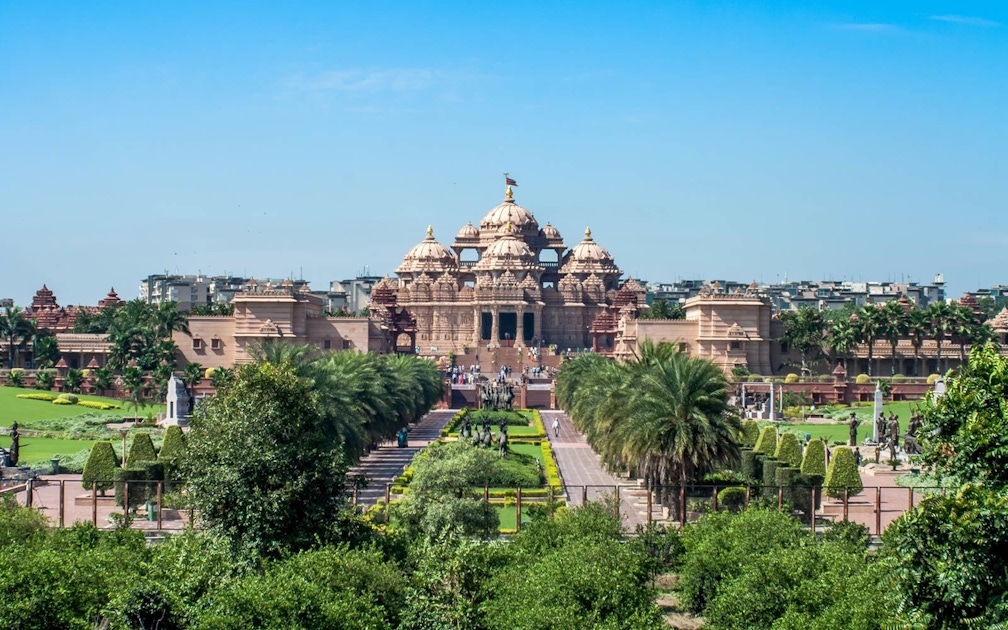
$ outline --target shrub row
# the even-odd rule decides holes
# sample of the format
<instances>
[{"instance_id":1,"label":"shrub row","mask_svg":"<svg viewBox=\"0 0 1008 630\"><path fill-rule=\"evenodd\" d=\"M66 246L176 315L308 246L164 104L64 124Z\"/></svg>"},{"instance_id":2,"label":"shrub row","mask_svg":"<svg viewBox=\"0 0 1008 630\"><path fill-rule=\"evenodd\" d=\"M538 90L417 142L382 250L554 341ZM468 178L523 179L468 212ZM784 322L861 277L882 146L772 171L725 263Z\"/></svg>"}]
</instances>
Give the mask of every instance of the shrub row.
<instances>
[{"instance_id":1,"label":"shrub row","mask_svg":"<svg viewBox=\"0 0 1008 630\"><path fill-rule=\"evenodd\" d=\"M23 399L44 401L59 405L69 405L73 404L89 408L103 410L109 410L122 408L118 405L99 401L84 400L80 400L77 395L67 393L55 394L40 392L35 393L21 394L17 394L16 398Z\"/></svg>"},{"instance_id":2,"label":"shrub row","mask_svg":"<svg viewBox=\"0 0 1008 630\"><path fill-rule=\"evenodd\" d=\"M57 399L57 396L53 394L38 392L40 393L18 394L17 393L16 398L23 399L36 400L40 400L44 401L51 402Z\"/></svg>"}]
</instances>

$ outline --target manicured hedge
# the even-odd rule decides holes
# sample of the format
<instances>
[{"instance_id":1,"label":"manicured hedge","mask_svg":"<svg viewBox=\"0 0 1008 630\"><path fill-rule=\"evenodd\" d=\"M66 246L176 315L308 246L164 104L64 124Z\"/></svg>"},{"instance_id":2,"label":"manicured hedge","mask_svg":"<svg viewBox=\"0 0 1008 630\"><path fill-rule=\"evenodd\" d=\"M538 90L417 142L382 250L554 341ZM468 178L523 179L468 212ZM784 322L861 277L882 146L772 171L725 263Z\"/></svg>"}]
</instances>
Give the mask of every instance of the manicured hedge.
<instances>
[{"instance_id":1,"label":"manicured hedge","mask_svg":"<svg viewBox=\"0 0 1008 630\"><path fill-rule=\"evenodd\" d=\"M778 493L778 483L776 474L778 469L787 465L773 458L766 458L763 462L763 473L764 495L769 498L776 498Z\"/></svg>"},{"instance_id":2,"label":"manicured hedge","mask_svg":"<svg viewBox=\"0 0 1008 630\"><path fill-rule=\"evenodd\" d=\"M51 402L57 399L57 396L52 394L46 393L31 393L27 394L17 394L16 398L22 399L37 400Z\"/></svg>"},{"instance_id":3,"label":"manicured hedge","mask_svg":"<svg viewBox=\"0 0 1008 630\"><path fill-rule=\"evenodd\" d=\"M747 420L742 423L742 445L751 448L755 446L759 436L759 428L757 424L754 420Z\"/></svg>"},{"instance_id":4,"label":"manicured hedge","mask_svg":"<svg viewBox=\"0 0 1008 630\"><path fill-rule=\"evenodd\" d=\"M70 404L76 404L80 401L77 395L65 393L60 393L54 403L60 400L66 400ZM59 403L62 404L68 404L66 403Z\"/></svg>"},{"instance_id":5,"label":"manicured hedge","mask_svg":"<svg viewBox=\"0 0 1008 630\"><path fill-rule=\"evenodd\" d=\"M762 453L766 456L772 457L776 451L777 441L777 428L772 426L763 427L755 446L754 451Z\"/></svg>"},{"instance_id":6,"label":"manicured hedge","mask_svg":"<svg viewBox=\"0 0 1008 630\"><path fill-rule=\"evenodd\" d=\"M136 468L141 467L144 463L156 461L157 457L153 443L149 434L145 432L135 434L129 449L126 461L127 468Z\"/></svg>"},{"instance_id":7,"label":"manicured hedge","mask_svg":"<svg viewBox=\"0 0 1008 630\"><path fill-rule=\"evenodd\" d=\"M93 483L97 482L97 488L102 495L107 490L113 487L113 483L118 466L118 462L111 442L102 441L94 444L84 465L82 473L82 486L87 489L91 488Z\"/></svg>"},{"instance_id":8,"label":"manicured hedge","mask_svg":"<svg viewBox=\"0 0 1008 630\"><path fill-rule=\"evenodd\" d=\"M751 482L760 482L763 478L763 454L749 449L742 449L741 462L741 472L745 478Z\"/></svg>"},{"instance_id":9,"label":"manicured hedge","mask_svg":"<svg viewBox=\"0 0 1008 630\"><path fill-rule=\"evenodd\" d=\"M801 465L801 473L808 475L817 475L824 478L826 474L825 445L821 439L817 438L811 440L806 447L804 456Z\"/></svg>"},{"instance_id":10,"label":"manicured hedge","mask_svg":"<svg viewBox=\"0 0 1008 630\"><path fill-rule=\"evenodd\" d=\"M76 404L80 406L102 410L108 410L121 408L118 406L113 404L96 401L84 400L79 400Z\"/></svg>"},{"instance_id":11,"label":"manicured hedge","mask_svg":"<svg viewBox=\"0 0 1008 630\"><path fill-rule=\"evenodd\" d=\"M775 458L780 461L785 463L789 466L796 468L800 467L802 458L802 452L801 445L796 435L790 432L785 432L780 437L775 454Z\"/></svg>"},{"instance_id":12,"label":"manicured hedge","mask_svg":"<svg viewBox=\"0 0 1008 630\"><path fill-rule=\"evenodd\" d=\"M745 509L746 497L746 490L744 487L735 486L722 489L717 495L718 510L727 510L733 512L740 512Z\"/></svg>"},{"instance_id":13,"label":"manicured hedge","mask_svg":"<svg viewBox=\"0 0 1008 630\"><path fill-rule=\"evenodd\" d=\"M849 447L836 447L833 452L823 485L826 492L829 496L836 498L842 498L846 487L848 495L853 495L863 491L863 484L856 466L853 453Z\"/></svg>"}]
</instances>

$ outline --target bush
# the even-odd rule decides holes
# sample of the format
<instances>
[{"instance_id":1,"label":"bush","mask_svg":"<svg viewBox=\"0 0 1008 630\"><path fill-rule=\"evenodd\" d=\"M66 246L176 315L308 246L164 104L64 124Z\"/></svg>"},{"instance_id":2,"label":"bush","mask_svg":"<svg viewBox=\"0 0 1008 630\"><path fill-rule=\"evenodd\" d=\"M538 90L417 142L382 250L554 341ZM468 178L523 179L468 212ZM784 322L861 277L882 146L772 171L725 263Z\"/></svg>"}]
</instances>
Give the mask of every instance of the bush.
<instances>
[{"instance_id":1,"label":"bush","mask_svg":"<svg viewBox=\"0 0 1008 630\"><path fill-rule=\"evenodd\" d=\"M780 436L774 457L787 465L795 468L799 468L802 460L802 452L801 445L796 435L790 432L785 432Z\"/></svg>"},{"instance_id":2,"label":"bush","mask_svg":"<svg viewBox=\"0 0 1008 630\"><path fill-rule=\"evenodd\" d=\"M832 381L834 377L830 374L822 374L817 377L816 380L821 383L827 383Z\"/></svg>"},{"instance_id":3,"label":"bush","mask_svg":"<svg viewBox=\"0 0 1008 630\"><path fill-rule=\"evenodd\" d=\"M173 460L181 456L185 449L185 437L181 428L177 425L170 425L166 430L163 440L162 446L158 454L158 460Z\"/></svg>"},{"instance_id":4,"label":"bush","mask_svg":"<svg viewBox=\"0 0 1008 630\"><path fill-rule=\"evenodd\" d=\"M79 400L76 404L80 406L102 410L118 409L119 407L113 404L96 401L84 400Z\"/></svg>"},{"instance_id":5,"label":"bush","mask_svg":"<svg viewBox=\"0 0 1008 630\"><path fill-rule=\"evenodd\" d=\"M821 439L817 438L811 440L806 447L804 456L801 463L801 473L808 475L817 475L824 478L826 474L825 445Z\"/></svg>"},{"instance_id":6,"label":"bush","mask_svg":"<svg viewBox=\"0 0 1008 630\"><path fill-rule=\"evenodd\" d=\"M87 489L91 488L93 483L97 483L97 488L103 497L106 490L112 488L118 466L118 461L111 443L107 441L99 441L93 446L82 471L82 486Z\"/></svg>"},{"instance_id":7,"label":"bush","mask_svg":"<svg viewBox=\"0 0 1008 630\"><path fill-rule=\"evenodd\" d=\"M57 396L56 400L65 400L69 402L69 404L76 404L80 401L77 395L66 393L62 393ZM65 402L60 404L66 404Z\"/></svg>"},{"instance_id":8,"label":"bush","mask_svg":"<svg viewBox=\"0 0 1008 630\"><path fill-rule=\"evenodd\" d=\"M845 487L851 496L862 491L863 485L854 458L853 453L850 448L841 446L834 449L824 482L825 491L830 496L836 498L843 498Z\"/></svg>"},{"instance_id":9,"label":"bush","mask_svg":"<svg viewBox=\"0 0 1008 630\"><path fill-rule=\"evenodd\" d=\"M938 374L930 374L927 378L927 384L930 385L934 385L935 381L939 378L942 377Z\"/></svg>"},{"instance_id":10,"label":"bush","mask_svg":"<svg viewBox=\"0 0 1008 630\"><path fill-rule=\"evenodd\" d=\"M17 393L16 398L22 399L37 400L51 402L57 399L57 396L52 394L44 393L38 392L40 393L18 394Z\"/></svg>"},{"instance_id":11,"label":"bush","mask_svg":"<svg viewBox=\"0 0 1008 630\"><path fill-rule=\"evenodd\" d=\"M799 380L798 374L790 373L785 376L784 381L786 383L797 383Z\"/></svg>"},{"instance_id":12,"label":"bush","mask_svg":"<svg viewBox=\"0 0 1008 630\"><path fill-rule=\"evenodd\" d=\"M871 382L871 378L866 374L858 374L854 381L858 384L867 384Z\"/></svg>"},{"instance_id":13,"label":"bush","mask_svg":"<svg viewBox=\"0 0 1008 630\"><path fill-rule=\"evenodd\" d=\"M155 449L149 433L143 432L136 433L131 443L126 460L126 466L129 468L136 468L141 467L143 463L156 461L157 457Z\"/></svg>"},{"instance_id":14,"label":"bush","mask_svg":"<svg viewBox=\"0 0 1008 630\"><path fill-rule=\"evenodd\" d=\"M73 405L74 403L69 400L62 398L58 398L52 401L51 400L51 404L60 405Z\"/></svg>"},{"instance_id":15,"label":"bush","mask_svg":"<svg viewBox=\"0 0 1008 630\"><path fill-rule=\"evenodd\" d=\"M717 495L718 509L737 513L742 511L745 507L746 501L746 488L738 486L734 486L722 489Z\"/></svg>"},{"instance_id":16,"label":"bush","mask_svg":"<svg viewBox=\"0 0 1008 630\"><path fill-rule=\"evenodd\" d=\"M761 376L757 374L753 374L746 378L747 382L760 383L764 382L764 377Z\"/></svg>"},{"instance_id":17,"label":"bush","mask_svg":"<svg viewBox=\"0 0 1008 630\"><path fill-rule=\"evenodd\" d=\"M778 487L776 474L778 469L782 467L786 467L786 465L776 459L768 458L763 461L763 475L764 497L776 499L778 492Z\"/></svg>"},{"instance_id":18,"label":"bush","mask_svg":"<svg viewBox=\"0 0 1008 630\"><path fill-rule=\"evenodd\" d=\"M742 423L742 445L751 448L755 446L759 436L759 428L756 422L750 419Z\"/></svg>"},{"instance_id":19,"label":"bush","mask_svg":"<svg viewBox=\"0 0 1008 630\"><path fill-rule=\"evenodd\" d=\"M905 375L901 374L895 374L890 378L891 382L896 383L900 383L904 382L908 379Z\"/></svg>"},{"instance_id":20,"label":"bush","mask_svg":"<svg viewBox=\"0 0 1008 630\"><path fill-rule=\"evenodd\" d=\"M749 449L742 449L741 454L741 471L745 479L751 482L757 482L763 479L763 454Z\"/></svg>"},{"instance_id":21,"label":"bush","mask_svg":"<svg viewBox=\"0 0 1008 630\"><path fill-rule=\"evenodd\" d=\"M776 451L777 441L777 428L772 426L763 427L755 446L754 451L762 453L768 457L772 457Z\"/></svg>"}]
</instances>

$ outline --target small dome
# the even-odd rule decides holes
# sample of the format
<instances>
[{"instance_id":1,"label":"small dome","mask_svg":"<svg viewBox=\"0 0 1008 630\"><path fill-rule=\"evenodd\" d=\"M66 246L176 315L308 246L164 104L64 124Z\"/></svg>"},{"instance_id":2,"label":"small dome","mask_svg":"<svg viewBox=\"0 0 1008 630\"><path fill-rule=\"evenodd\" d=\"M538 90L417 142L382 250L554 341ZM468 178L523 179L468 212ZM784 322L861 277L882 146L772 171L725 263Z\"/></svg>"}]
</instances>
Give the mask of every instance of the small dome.
<instances>
[{"instance_id":1,"label":"small dome","mask_svg":"<svg viewBox=\"0 0 1008 630\"><path fill-rule=\"evenodd\" d=\"M412 272L420 272L436 270L441 271L455 266L455 258L451 251L434 239L432 227L428 226L426 238L411 249L404 258L403 262L395 273Z\"/></svg>"},{"instance_id":2,"label":"small dome","mask_svg":"<svg viewBox=\"0 0 1008 630\"><path fill-rule=\"evenodd\" d=\"M479 230L468 221L467 225L462 227L459 231L456 238L459 240L479 239L480 234Z\"/></svg>"},{"instance_id":3,"label":"small dome","mask_svg":"<svg viewBox=\"0 0 1008 630\"><path fill-rule=\"evenodd\" d=\"M549 240L560 240L561 236L560 232L553 226L548 222L541 230L542 235Z\"/></svg>"},{"instance_id":4,"label":"small dome","mask_svg":"<svg viewBox=\"0 0 1008 630\"><path fill-rule=\"evenodd\" d=\"M571 256L573 260L582 261L586 261L613 262L613 258L610 253L592 239L590 228L586 228L584 239L572 249Z\"/></svg>"}]
</instances>

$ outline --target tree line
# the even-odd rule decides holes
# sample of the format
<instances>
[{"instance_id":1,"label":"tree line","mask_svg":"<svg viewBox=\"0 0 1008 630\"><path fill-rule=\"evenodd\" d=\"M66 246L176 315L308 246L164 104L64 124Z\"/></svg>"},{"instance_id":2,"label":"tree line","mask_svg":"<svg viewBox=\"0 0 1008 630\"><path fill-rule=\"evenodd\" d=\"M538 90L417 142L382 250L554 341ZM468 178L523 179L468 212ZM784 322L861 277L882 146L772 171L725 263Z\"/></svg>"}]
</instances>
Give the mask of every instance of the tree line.
<instances>
[{"instance_id":1,"label":"tree line","mask_svg":"<svg viewBox=\"0 0 1008 630\"><path fill-rule=\"evenodd\" d=\"M917 374L922 374L920 351L926 341L935 342L939 372L947 371L947 354L942 368L943 353L950 345L957 349L960 363L966 360L969 348L994 339L995 335L982 314L963 304L940 301L922 309L906 302L890 301L883 304L868 304L857 309L850 304L841 309L821 311L805 304L797 310L781 312L779 317L784 327L783 339L800 358L800 368L804 374L809 374L811 365L825 358L843 363L846 370L848 358L854 357L861 345L867 346L868 376L878 376L876 347L888 345L892 362L892 372L895 372L898 342L909 339L914 349L914 359Z\"/></svg>"}]
</instances>

